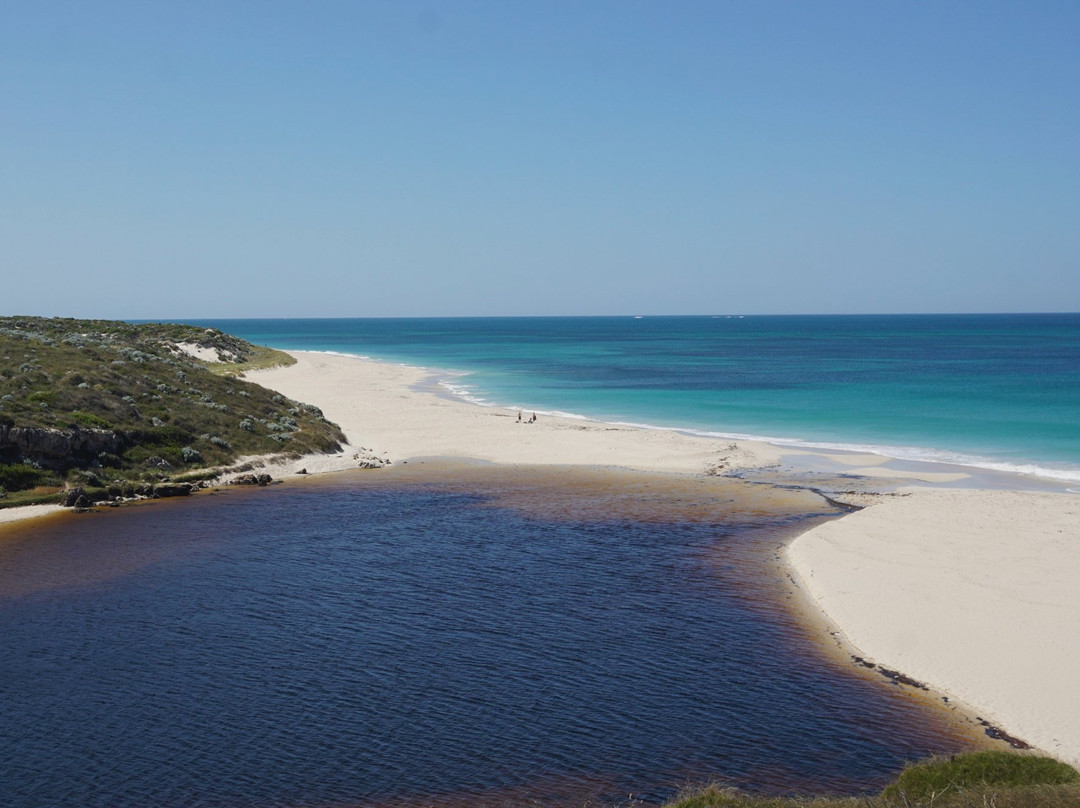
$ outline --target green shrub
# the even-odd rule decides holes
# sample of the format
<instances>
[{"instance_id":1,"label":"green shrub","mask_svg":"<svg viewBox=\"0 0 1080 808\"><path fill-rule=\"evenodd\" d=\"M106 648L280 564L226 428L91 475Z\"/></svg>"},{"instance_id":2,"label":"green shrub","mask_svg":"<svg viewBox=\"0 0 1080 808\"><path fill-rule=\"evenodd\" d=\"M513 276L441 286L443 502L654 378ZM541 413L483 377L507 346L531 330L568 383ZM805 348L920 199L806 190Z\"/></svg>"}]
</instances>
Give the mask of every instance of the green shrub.
<instances>
[{"instance_id":1,"label":"green shrub","mask_svg":"<svg viewBox=\"0 0 1080 808\"><path fill-rule=\"evenodd\" d=\"M175 475L170 478L172 482L183 483L190 483L216 480L222 473L219 469L203 469L179 475Z\"/></svg>"},{"instance_id":2,"label":"green shrub","mask_svg":"<svg viewBox=\"0 0 1080 808\"><path fill-rule=\"evenodd\" d=\"M165 425L137 433L139 441L145 445L174 448L179 449L192 441L193 437L191 433L178 427Z\"/></svg>"},{"instance_id":3,"label":"green shrub","mask_svg":"<svg viewBox=\"0 0 1080 808\"><path fill-rule=\"evenodd\" d=\"M41 484L47 475L41 470L25 464L0 464L0 486L9 491L15 491L29 489Z\"/></svg>"},{"instance_id":4,"label":"green shrub","mask_svg":"<svg viewBox=\"0 0 1080 808\"><path fill-rule=\"evenodd\" d=\"M28 505L45 504L60 504L61 494L57 488L50 491L37 491L31 490L20 492L11 492L7 497L0 501L0 508L14 508Z\"/></svg>"},{"instance_id":5,"label":"green shrub","mask_svg":"<svg viewBox=\"0 0 1080 808\"><path fill-rule=\"evenodd\" d=\"M73 425L99 429L112 429L112 424L104 419L91 413L76 410L69 414L69 419L74 423Z\"/></svg>"}]
</instances>

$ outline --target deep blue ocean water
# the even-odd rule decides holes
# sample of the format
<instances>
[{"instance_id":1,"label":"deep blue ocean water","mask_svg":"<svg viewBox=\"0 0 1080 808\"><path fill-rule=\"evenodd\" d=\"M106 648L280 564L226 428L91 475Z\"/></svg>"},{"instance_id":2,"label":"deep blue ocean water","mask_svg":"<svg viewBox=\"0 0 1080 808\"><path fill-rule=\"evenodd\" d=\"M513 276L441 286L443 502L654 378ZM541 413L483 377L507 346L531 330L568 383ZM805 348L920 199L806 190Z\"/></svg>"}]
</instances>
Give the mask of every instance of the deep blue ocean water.
<instances>
[{"instance_id":1,"label":"deep blue ocean water","mask_svg":"<svg viewBox=\"0 0 1080 808\"><path fill-rule=\"evenodd\" d=\"M478 402L737 437L746 435L781 443L876 451L907 459L939 461L1038 474L1063 480L1080 481L1080 314L969 315L370 319L196 320L271 347L350 353L431 368L449 390Z\"/></svg>"}]
</instances>

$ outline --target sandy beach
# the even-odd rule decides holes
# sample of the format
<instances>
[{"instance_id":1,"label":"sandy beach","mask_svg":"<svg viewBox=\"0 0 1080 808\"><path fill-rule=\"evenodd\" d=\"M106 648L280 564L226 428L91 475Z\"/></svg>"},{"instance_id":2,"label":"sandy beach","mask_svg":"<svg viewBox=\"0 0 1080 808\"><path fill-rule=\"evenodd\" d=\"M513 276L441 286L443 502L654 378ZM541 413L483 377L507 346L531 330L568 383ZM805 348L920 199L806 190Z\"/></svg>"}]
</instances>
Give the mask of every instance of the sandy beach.
<instances>
[{"instance_id":1,"label":"sandy beach","mask_svg":"<svg viewBox=\"0 0 1080 808\"><path fill-rule=\"evenodd\" d=\"M317 404L329 419L339 424L352 443L351 453L329 463L342 462L353 468L352 454L390 460L396 463L427 457L453 457L504 464L548 465L553 464L610 466L639 470L697 473L718 465L726 468L768 466L780 462L782 451L768 444L703 439L668 431L644 429L541 414L531 423L532 413L514 410L476 405L439 392L423 369L330 354L291 352L299 361L294 366L252 372L247 378L295 399Z\"/></svg>"},{"instance_id":2,"label":"sandy beach","mask_svg":"<svg viewBox=\"0 0 1080 808\"><path fill-rule=\"evenodd\" d=\"M736 442L545 415L534 423L518 422L518 411L476 405L439 394L425 370L336 355L296 352L297 365L252 373L252 380L318 406L344 429L352 444L341 457L301 460L309 472L357 465L368 457L407 463L438 456L506 464L566 464L699 474L800 464L837 467L886 487L899 481L919 484L802 535L787 550L794 577L858 653L933 687L1017 738L1071 763L1080 764L1080 698L1072 678L1080 660L1080 542L1080 498L1073 494L943 487L971 482L962 468L915 470L877 455L813 453L753 442Z\"/></svg>"},{"instance_id":3,"label":"sandy beach","mask_svg":"<svg viewBox=\"0 0 1080 808\"><path fill-rule=\"evenodd\" d=\"M879 455L830 453L775 446L766 442L709 438L669 430L649 429L542 413L531 423L532 412L476 405L457 398L438 387L427 370L341 355L293 351L298 364L249 373L248 379L301 401L317 404L329 419L339 424L351 442L347 453L333 457L307 457L297 463L280 466L277 473L287 476L303 466L309 473L355 467L364 460L407 462L429 457L454 458L503 464L603 466L637 470L695 474L728 472L741 469L834 466L845 473L924 482L950 482L965 478L964 472L904 469Z\"/></svg>"},{"instance_id":4,"label":"sandy beach","mask_svg":"<svg viewBox=\"0 0 1080 808\"><path fill-rule=\"evenodd\" d=\"M0 509L0 524L12 523L29 519L34 519L67 510L59 505L29 505L19 507Z\"/></svg>"}]
</instances>

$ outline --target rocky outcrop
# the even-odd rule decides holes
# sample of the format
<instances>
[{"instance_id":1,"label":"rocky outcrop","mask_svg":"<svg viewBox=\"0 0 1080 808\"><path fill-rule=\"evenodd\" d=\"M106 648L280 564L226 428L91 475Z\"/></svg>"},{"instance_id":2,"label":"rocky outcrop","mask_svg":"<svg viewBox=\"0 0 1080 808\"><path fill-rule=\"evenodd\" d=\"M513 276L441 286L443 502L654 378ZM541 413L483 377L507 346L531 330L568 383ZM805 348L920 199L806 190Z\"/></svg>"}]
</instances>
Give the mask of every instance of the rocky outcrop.
<instances>
[{"instance_id":1,"label":"rocky outcrop","mask_svg":"<svg viewBox=\"0 0 1080 808\"><path fill-rule=\"evenodd\" d=\"M0 422L0 460L14 462L26 458L34 461L44 467L63 470L84 460L95 458L102 453L117 454L124 444L124 436L111 430L87 429L69 429L61 430L37 427L18 427Z\"/></svg>"},{"instance_id":2,"label":"rocky outcrop","mask_svg":"<svg viewBox=\"0 0 1080 808\"><path fill-rule=\"evenodd\" d=\"M85 489L81 487L77 487L66 490L62 495L61 504L65 507L87 507L91 504L91 500L87 497Z\"/></svg>"},{"instance_id":3,"label":"rocky outcrop","mask_svg":"<svg viewBox=\"0 0 1080 808\"><path fill-rule=\"evenodd\" d=\"M380 457L371 450L361 446L359 451L353 455L353 459L357 461L357 467L361 469L379 469L391 465L392 461L387 457Z\"/></svg>"},{"instance_id":4,"label":"rocky outcrop","mask_svg":"<svg viewBox=\"0 0 1080 808\"><path fill-rule=\"evenodd\" d=\"M246 485L265 486L274 481L270 474L263 473L252 473L248 474L243 474L234 478L231 482L235 485Z\"/></svg>"}]
</instances>

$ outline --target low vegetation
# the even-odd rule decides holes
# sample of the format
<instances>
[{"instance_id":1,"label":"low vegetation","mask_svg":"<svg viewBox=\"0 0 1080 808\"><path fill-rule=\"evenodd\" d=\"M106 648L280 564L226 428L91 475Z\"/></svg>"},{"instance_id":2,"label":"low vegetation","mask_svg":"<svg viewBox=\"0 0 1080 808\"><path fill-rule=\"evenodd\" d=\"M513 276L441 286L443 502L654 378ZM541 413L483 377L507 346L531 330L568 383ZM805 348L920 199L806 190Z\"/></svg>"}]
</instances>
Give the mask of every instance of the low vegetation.
<instances>
[{"instance_id":1,"label":"low vegetation","mask_svg":"<svg viewBox=\"0 0 1080 808\"><path fill-rule=\"evenodd\" d=\"M287 354L258 346L216 330L186 325L5 316L0 319L0 507L56 500L62 488L81 487L91 500L121 495L141 484L213 477L213 469L229 465L243 455L300 454L337 451L345 436L316 407L289 399L238 376L246 370L293 362Z\"/></svg>"},{"instance_id":2,"label":"low vegetation","mask_svg":"<svg viewBox=\"0 0 1080 808\"><path fill-rule=\"evenodd\" d=\"M684 792L665 808L1080 808L1080 773L1068 765L1046 757L995 751L983 751L944 759L937 758L909 766L879 794L856 797L762 797L714 784Z\"/></svg>"}]
</instances>

